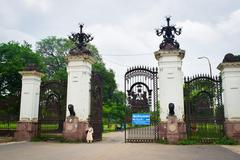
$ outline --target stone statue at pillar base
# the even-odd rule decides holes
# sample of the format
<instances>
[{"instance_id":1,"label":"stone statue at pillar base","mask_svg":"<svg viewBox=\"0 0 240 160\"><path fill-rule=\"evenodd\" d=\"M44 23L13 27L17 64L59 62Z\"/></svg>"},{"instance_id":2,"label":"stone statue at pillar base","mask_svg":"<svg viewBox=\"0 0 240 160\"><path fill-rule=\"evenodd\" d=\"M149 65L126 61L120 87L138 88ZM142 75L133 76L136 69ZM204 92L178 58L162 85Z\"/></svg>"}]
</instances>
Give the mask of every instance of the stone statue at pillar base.
<instances>
[{"instance_id":1,"label":"stone statue at pillar base","mask_svg":"<svg viewBox=\"0 0 240 160\"><path fill-rule=\"evenodd\" d=\"M80 121L78 117L75 114L74 108L73 105L69 104L68 107L70 114L71 115L67 117L64 123L64 129L63 134L65 139L71 141L86 141L86 130L88 126L88 122L86 121Z\"/></svg>"},{"instance_id":2,"label":"stone statue at pillar base","mask_svg":"<svg viewBox=\"0 0 240 160\"><path fill-rule=\"evenodd\" d=\"M184 121L179 121L176 116L174 111L175 105L173 103L169 103L169 113L167 117L167 121L163 122L160 122L159 128L160 134L160 138L163 139L167 139L168 143L172 144L176 144L179 140L186 138L186 125Z\"/></svg>"}]
</instances>

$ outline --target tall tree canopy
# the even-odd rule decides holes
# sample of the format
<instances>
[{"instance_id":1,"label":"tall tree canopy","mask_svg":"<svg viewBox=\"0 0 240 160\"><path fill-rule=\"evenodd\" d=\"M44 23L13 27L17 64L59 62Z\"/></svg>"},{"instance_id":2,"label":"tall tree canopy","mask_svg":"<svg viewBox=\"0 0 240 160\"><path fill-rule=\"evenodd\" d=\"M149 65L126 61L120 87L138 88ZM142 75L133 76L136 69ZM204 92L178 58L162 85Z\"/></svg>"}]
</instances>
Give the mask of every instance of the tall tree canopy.
<instances>
[{"instance_id":1,"label":"tall tree canopy","mask_svg":"<svg viewBox=\"0 0 240 160\"><path fill-rule=\"evenodd\" d=\"M54 36L50 37L48 37L36 43L36 49L38 53L44 57L44 61L46 66L45 72L47 76L46 79L51 80L67 80L66 64L65 57L68 53L70 49L74 47L74 43L68 39L64 38L58 38ZM112 96L115 89L116 91L117 86L114 78L115 78L114 72L112 70L108 70L105 66L104 62L99 54L97 49L94 45L88 44L87 47L91 52L95 58L97 62L93 65L93 69L96 73L100 74L103 79L104 85L104 89L103 93L104 97L104 102L107 102Z\"/></svg>"},{"instance_id":2,"label":"tall tree canopy","mask_svg":"<svg viewBox=\"0 0 240 160\"><path fill-rule=\"evenodd\" d=\"M103 82L103 95L104 109L103 107L104 112L103 114L105 118L111 116L111 119L117 119L118 122L122 121L123 117L124 107L124 94L117 90L117 86L115 80L115 76L113 70L107 69L101 57L98 52L97 48L94 45L88 44L87 47L91 52L97 61L93 66L93 71L97 73L102 76ZM52 37L48 37L36 43L36 47L37 51L44 57L44 61L47 66L45 72L47 76L46 79L51 80L67 80L67 76L66 67L65 57L68 53L70 49L74 47L74 45L69 39L63 38L58 38L54 36Z\"/></svg>"},{"instance_id":3,"label":"tall tree canopy","mask_svg":"<svg viewBox=\"0 0 240 160\"><path fill-rule=\"evenodd\" d=\"M31 64L33 63L37 65L40 70L44 68L43 62L41 56L37 54L31 50L31 46L25 42L24 44L20 44L16 42L10 42L6 43L1 43L0 46L0 102L1 111L3 113L6 108L11 112L19 112L19 107L21 88L21 75L17 72L21 71L25 68L27 64Z\"/></svg>"},{"instance_id":4,"label":"tall tree canopy","mask_svg":"<svg viewBox=\"0 0 240 160\"><path fill-rule=\"evenodd\" d=\"M0 108L8 108L7 109L7 113L9 114L19 115L20 102L21 84L21 75L17 72L24 70L24 67L33 63L46 75L43 80L45 81L50 80L67 80L66 62L65 58L69 51L74 45L69 39L63 38L58 38L53 36L43 39L36 43L36 52L32 51L31 47L28 43L20 44L16 42L2 43L0 45ZM107 69L97 49L94 45L88 44L87 48L91 51L97 62L93 66L93 71L97 73L102 76L103 82L103 92L104 114L105 118L110 115L114 122L121 122L123 118L124 110L124 94L117 90L117 86L115 80L115 76L113 70ZM0 116L6 114L6 110L0 109Z\"/></svg>"}]
</instances>

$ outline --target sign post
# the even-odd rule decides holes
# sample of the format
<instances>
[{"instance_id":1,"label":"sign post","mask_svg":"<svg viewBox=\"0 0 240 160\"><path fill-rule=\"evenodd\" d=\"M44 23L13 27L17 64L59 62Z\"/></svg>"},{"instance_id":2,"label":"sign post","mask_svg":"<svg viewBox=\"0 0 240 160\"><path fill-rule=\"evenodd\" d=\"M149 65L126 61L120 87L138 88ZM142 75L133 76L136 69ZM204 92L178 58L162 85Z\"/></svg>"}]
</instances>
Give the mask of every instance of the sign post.
<instances>
[{"instance_id":1,"label":"sign post","mask_svg":"<svg viewBox=\"0 0 240 160\"><path fill-rule=\"evenodd\" d=\"M135 125L150 125L150 114L148 113L135 113L137 114L132 114L132 124Z\"/></svg>"}]
</instances>

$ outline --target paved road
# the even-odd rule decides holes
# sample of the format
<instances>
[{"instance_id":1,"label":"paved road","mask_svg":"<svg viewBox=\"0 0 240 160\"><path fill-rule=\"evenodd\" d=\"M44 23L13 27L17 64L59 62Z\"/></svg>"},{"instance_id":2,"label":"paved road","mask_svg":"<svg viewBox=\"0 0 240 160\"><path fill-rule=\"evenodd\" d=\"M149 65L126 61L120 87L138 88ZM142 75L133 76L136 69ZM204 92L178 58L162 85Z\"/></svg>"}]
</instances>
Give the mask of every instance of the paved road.
<instances>
[{"instance_id":1,"label":"paved road","mask_svg":"<svg viewBox=\"0 0 240 160\"><path fill-rule=\"evenodd\" d=\"M50 143L30 142L11 144L0 144L0 160L140 160L144 159L153 160L217 160L240 160L240 155L231 151L228 149L220 146L210 145L192 145L188 146L170 145L166 145L150 143L133 144L129 143L123 143L123 136L124 132L120 132L114 133L105 134L102 142L95 143L91 144L84 144Z\"/></svg>"}]
</instances>

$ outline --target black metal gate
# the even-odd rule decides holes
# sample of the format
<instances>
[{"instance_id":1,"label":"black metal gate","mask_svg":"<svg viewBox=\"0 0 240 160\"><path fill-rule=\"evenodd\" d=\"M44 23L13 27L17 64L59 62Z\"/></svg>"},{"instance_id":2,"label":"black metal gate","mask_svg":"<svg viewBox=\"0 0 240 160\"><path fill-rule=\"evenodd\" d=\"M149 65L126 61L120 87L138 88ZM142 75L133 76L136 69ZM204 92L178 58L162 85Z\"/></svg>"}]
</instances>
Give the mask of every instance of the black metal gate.
<instances>
[{"instance_id":1,"label":"black metal gate","mask_svg":"<svg viewBox=\"0 0 240 160\"><path fill-rule=\"evenodd\" d=\"M92 126L94 130L93 137L94 141L98 141L102 140L102 105L103 101L102 97L103 87L103 83L101 78L98 74L93 72L92 74L91 81L91 106L89 120L90 125Z\"/></svg>"},{"instance_id":2,"label":"black metal gate","mask_svg":"<svg viewBox=\"0 0 240 160\"><path fill-rule=\"evenodd\" d=\"M142 66L138 66L129 69L125 75L125 92L127 96L126 112L125 121L125 142L154 142L158 137L158 127L157 127L159 119L159 113L157 97L158 97L157 78L157 68L151 68ZM138 116L145 116L149 117L149 123L143 124L136 124L133 119L133 118Z\"/></svg>"},{"instance_id":3,"label":"black metal gate","mask_svg":"<svg viewBox=\"0 0 240 160\"><path fill-rule=\"evenodd\" d=\"M222 92L221 77L212 77L205 75L199 75L197 76L184 78L185 83L184 90L185 115L185 119L187 126L187 134L189 139L199 140L205 143L210 143L214 140L223 136L224 136L224 126L223 128L224 120L224 108L222 102Z\"/></svg>"},{"instance_id":4,"label":"black metal gate","mask_svg":"<svg viewBox=\"0 0 240 160\"><path fill-rule=\"evenodd\" d=\"M62 133L63 129L63 124L65 120L66 112L66 100L67 86L67 82L65 81L50 81L46 82L43 82L41 85L40 93L39 114L39 134L56 133Z\"/></svg>"}]
</instances>

